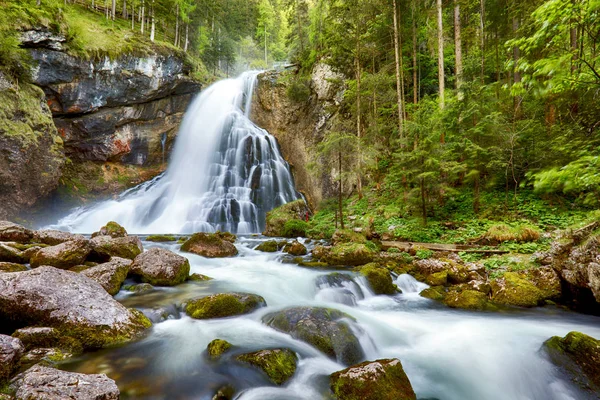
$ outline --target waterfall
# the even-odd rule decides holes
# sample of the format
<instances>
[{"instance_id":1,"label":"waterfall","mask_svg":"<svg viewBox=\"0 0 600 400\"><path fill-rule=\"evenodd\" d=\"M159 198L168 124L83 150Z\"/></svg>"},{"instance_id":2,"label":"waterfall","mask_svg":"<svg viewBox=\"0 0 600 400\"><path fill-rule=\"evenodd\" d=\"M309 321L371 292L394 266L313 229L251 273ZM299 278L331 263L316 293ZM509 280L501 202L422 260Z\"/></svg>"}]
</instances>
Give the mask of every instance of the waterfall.
<instances>
[{"instance_id":1,"label":"waterfall","mask_svg":"<svg viewBox=\"0 0 600 400\"><path fill-rule=\"evenodd\" d=\"M257 233L264 229L266 213L276 207L299 198L287 162L283 159L276 139L266 131L258 127L249 120L253 92L259 72L248 72L235 79L222 80L205 89L189 107L182 122L167 171L162 175L122 194L117 200L106 201L89 208L81 208L60 220L55 228L87 233L92 232L111 219L119 223L132 233L190 233L199 231L212 232L218 230L239 233Z\"/></svg>"}]
</instances>

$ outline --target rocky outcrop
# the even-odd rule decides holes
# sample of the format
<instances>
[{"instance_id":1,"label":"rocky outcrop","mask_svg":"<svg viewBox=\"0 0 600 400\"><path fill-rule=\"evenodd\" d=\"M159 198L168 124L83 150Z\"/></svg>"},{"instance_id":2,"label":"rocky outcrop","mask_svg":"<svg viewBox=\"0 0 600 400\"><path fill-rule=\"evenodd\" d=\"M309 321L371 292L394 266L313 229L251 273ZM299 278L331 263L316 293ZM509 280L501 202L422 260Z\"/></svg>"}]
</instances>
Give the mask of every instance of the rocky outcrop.
<instances>
[{"instance_id":1,"label":"rocky outcrop","mask_svg":"<svg viewBox=\"0 0 600 400\"><path fill-rule=\"evenodd\" d=\"M115 381L102 374L89 375L64 371L39 365L35 365L15 378L11 384L11 388L15 391L16 398L21 399L54 399L107 400L118 400L120 393Z\"/></svg>"},{"instance_id":2,"label":"rocky outcrop","mask_svg":"<svg viewBox=\"0 0 600 400\"><path fill-rule=\"evenodd\" d=\"M149 283L155 286L174 286L186 281L189 275L190 269L190 265L188 259L165 249L157 248L152 248L147 251L139 255L135 258L130 270L131 274L141 277L142 281Z\"/></svg>"},{"instance_id":3,"label":"rocky outcrop","mask_svg":"<svg viewBox=\"0 0 600 400\"><path fill-rule=\"evenodd\" d=\"M308 168L315 145L321 141L323 135L334 119L343 96L344 88L341 81L343 77L326 64L318 63L313 70L309 80L290 83L296 79L289 71L285 77L276 72L269 72L259 75L252 111L252 120L277 138L284 156L290 165L298 191L305 194L310 204L317 205L324 198L334 196L336 188L332 178L328 176L316 177L311 175ZM308 92L300 100L292 93L299 88L301 92Z\"/></svg>"},{"instance_id":4,"label":"rocky outcrop","mask_svg":"<svg viewBox=\"0 0 600 400\"><path fill-rule=\"evenodd\" d=\"M20 225L13 223L9 221L0 221L0 241L16 242L19 243L28 243L34 235L32 231Z\"/></svg>"},{"instance_id":5,"label":"rocky outcrop","mask_svg":"<svg viewBox=\"0 0 600 400\"><path fill-rule=\"evenodd\" d=\"M44 266L25 272L0 274L0 321L7 321L18 326L44 326L56 328L64 335L77 339L87 348L95 348L130 340L138 335L150 325L149 321L138 313L130 311L115 300L98 284L83 275L50 267Z\"/></svg>"},{"instance_id":6,"label":"rocky outcrop","mask_svg":"<svg viewBox=\"0 0 600 400\"><path fill-rule=\"evenodd\" d=\"M304 200L300 199L292 202L287 203L268 212L266 216L266 226L263 235L274 237L292 237L305 236L307 225L305 222L306 217L311 214L310 210L307 206Z\"/></svg>"},{"instance_id":7,"label":"rocky outcrop","mask_svg":"<svg viewBox=\"0 0 600 400\"><path fill-rule=\"evenodd\" d=\"M399 293L399 290L393 282L392 278L388 270L373 263L366 265L360 269L360 273L366 278L370 288L375 294L382 295L391 295Z\"/></svg>"}]
</instances>

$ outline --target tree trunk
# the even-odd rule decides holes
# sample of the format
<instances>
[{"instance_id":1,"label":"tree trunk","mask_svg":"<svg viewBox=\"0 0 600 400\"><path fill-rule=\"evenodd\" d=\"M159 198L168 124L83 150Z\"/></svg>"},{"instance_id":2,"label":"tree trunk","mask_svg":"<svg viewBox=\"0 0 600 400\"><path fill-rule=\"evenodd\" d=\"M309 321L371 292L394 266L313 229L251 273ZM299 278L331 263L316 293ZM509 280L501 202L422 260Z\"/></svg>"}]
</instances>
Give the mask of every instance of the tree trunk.
<instances>
[{"instance_id":1,"label":"tree trunk","mask_svg":"<svg viewBox=\"0 0 600 400\"><path fill-rule=\"evenodd\" d=\"M151 31L150 38L151 42L154 42L155 40L155 23L154 4L154 0L152 0L151 7Z\"/></svg>"},{"instance_id":2,"label":"tree trunk","mask_svg":"<svg viewBox=\"0 0 600 400\"><path fill-rule=\"evenodd\" d=\"M415 0L412 0L412 11L411 9L412 16L412 43L413 49L412 48L413 83L413 103L417 105L418 99L418 82L417 51L417 43L415 7Z\"/></svg>"},{"instance_id":3,"label":"tree trunk","mask_svg":"<svg viewBox=\"0 0 600 400\"><path fill-rule=\"evenodd\" d=\"M342 155L341 151L338 152L339 174L339 184L338 203L339 213L340 223L341 229L344 229L343 207L342 196L343 198L342 183Z\"/></svg>"},{"instance_id":4,"label":"tree trunk","mask_svg":"<svg viewBox=\"0 0 600 400\"><path fill-rule=\"evenodd\" d=\"M135 7L133 2L132 2L131 25L131 29L134 30L135 28Z\"/></svg>"},{"instance_id":5,"label":"tree trunk","mask_svg":"<svg viewBox=\"0 0 600 400\"><path fill-rule=\"evenodd\" d=\"M295 1L296 7L296 13L298 29L298 34L300 49L300 55L304 54L304 45L302 35L302 28L300 14L300 8L298 0Z\"/></svg>"},{"instance_id":6,"label":"tree trunk","mask_svg":"<svg viewBox=\"0 0 600 400\"><path fill-rule=\"evenodd\" d=\"M177 4L176 7L176 19L175 38L174 45L177 46L179 45L179 4Z\"/></svg>"},{"instance_id":7,"label":"tree trunk","mask_svg":"<svg viewBox=\"0 0 600 400\"><path fill-rule=\"evenodd\" d=\"M485 84L485 0L480 0L480 20L481 42L481 85Z\"/></svg>"},{"instance_id":8,"label":"tree trunk","mask_svg":"<svg viewBox=\"0 0 600 400\"><path fill-rule=\"evenodd\" d=\"M37 3L36 3L39 8L41 5L41 0L37 0Z\"/></svg>"},{"instance_id":9,"label":"tree trunk","mask_svg":"<svg viewBox=\"0 0 600 400\"><path fill-rule=\"evenodd\" d=\"M454 34L455 48L456 84L456 88L458 92L458 99L462 100L463 96L461 88L463 81L463 65L462 52L461 29L461 24L460 7L459 0L454 0Z\"/></svg>"},{"instance_id":10,"label":"tree trunk","mask_svg":"<svg viewBox=\"0 0 600 400\"><path fill-rule=\"evenodd\" d=\"M513 61L514 65L513 72L513 83L517 84L521 82L521 74L518 68L518 64L520 57L520 48L516 45L513 49ZM520 114L522 98L519 96L515 96L514 103L515 119L519 118ZM515 16L512 23L513 33L516 37L517 32L519 28L520 24L519 17Z\"/></svg>"},{"instance_id":11,"label":"tree trunk","mask_svg":"<svg viewBox=\"0 0 600 400\"><path fill-rule=\"evenodd\" d=\"M127 1L125 0L123 0L123 4L122 15L123 19L127 20L128 18L128 14Z\"/></svg>"},{"instance_id":12,"label":"tree trunk","mask_svg":"<svg viewBox=\"0 0 600 400\"><path fill-rule=\"evenodd\" d=\"M187 54L189 43L189 23L186 23L185 35L184 52L186 52Z\"/></svg>"},{"instance_id":13,"label":"tree trunk","mask_svg":"<svg viewBox=\"0 0 600 400\"><path fill-rule=\"evenodd\" d=\"M115 20L116 14L116 0L112 0L112 4L111 13L112 20Z\"/></svg>"},{"instance_id":14,"label":"tree trunk","mask_svg":"<svg viewBox=\"0 0 600 400\"><path fill-rule=\"evenodd\" d=\"M442 0L436 0L437 18L437 22L438 56L438 71L439 91L439 95L440 107L442 110L445 106L445 98L444 94L445 90L445 83L444 60L444 46L443 29ZM444 137L442 136L442 142Z\"/></svg>"},{"instance_id":15,"label":"tree trunk","mask_svg":"<svg viewBox=\"0 0 600 400\"><path fill-rule=\"evenodd\" d=\"M144 33L145 15L145 7L144 0L142 0L141 15L141 30L142 36Z\"/></svg>"},{"instance_id":16,"label":"tree trunk","mask_svg":"<svg viewBox=\"0 0 600 400\"><path fill-rule=\"evenodd\" d=\"M362 181L361 177L362 169L362 151L361 146L362 132L361 109L361 73L360 54L361 50L360 45L360 40L359 23L357 20L356 33L356 45L355 64L356 72L357 92L356 109L357 113L356 118L356 124L358 143L358 157L357 180L357 190L359 199L362 199Z\"/></svg>"},{"instance_id":17,"label":"tree trunk","mask_svg":"<svg viewBox=\"0 0 600 400\"><path fill-rule=\"evenodd\" d=\"M426 199L425 192L424 179L420 177L420 184L421 204L422 212L423 224L427 226L427 214Z\"/></svg>"},{"instance_id":18,"label":"tree trunk","mask_svg":"<svg viewBox=\"0 0 600 400\"><path fill-rule=\"evenodd\" d=\"M268 59L267 40L267 31L266 22L264 25L264 50L265 62L265 66L268 66Z\"/></svg>"},{"instance_id":19,"label":"tree trunk","mask_svg":"<svg viewBox=\"0 0 600 400\"><path fill-rule=\"evenodd\" d=\"M403 138L403 112L402 101L401 88L400 65L400 60L399 37L398 29L397 12L397 0L393 0L393 9L394 13L393 17L394 39L395 60L396 80L397 102L398 114L398 122L399 136L402 141ZM402 142L401 144L402 148L404 145Z\"/></svg>"}]
</instances>

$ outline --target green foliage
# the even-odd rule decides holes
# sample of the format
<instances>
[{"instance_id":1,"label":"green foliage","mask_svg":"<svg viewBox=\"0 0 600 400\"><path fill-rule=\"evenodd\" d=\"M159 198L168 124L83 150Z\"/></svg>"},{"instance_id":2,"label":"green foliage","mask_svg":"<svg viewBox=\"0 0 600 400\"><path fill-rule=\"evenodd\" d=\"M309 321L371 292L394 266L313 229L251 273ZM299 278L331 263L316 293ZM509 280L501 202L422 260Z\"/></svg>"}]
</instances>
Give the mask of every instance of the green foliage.
<instances>
[{"instance_id":1,"label":"green foliage","mask_svg":"<svg viewBox=\"0 0 600 400\"><path fill-rule=\"evenodd\" d=\"M415 252L415 257L422 260L430 258L434 253L432 250L424 249L420 249Z\"/></svg>"},{"instance_id":2,"label":"green foliage","mask_svg":"<svg viewBox=\"0 0 600 400\"><path fill-rule=\"evenodd\" d=\"M292 79L287 88L287 94L290 99L295 102L300 104L308 102L311 94L310 85L310 80L301 78Z\"/></svg>"},{"instance_id":3,"label":"green foliage","mask_svg":"<svg viewBox=\"0 0 600 400\"><path fill-rule=\"evenodd\" d=\"M302 237L306 236L306 234L309 224L304 221L296 219L292 219L285 222L283 230L283 237Z\"/></svg>"}]
</instances>

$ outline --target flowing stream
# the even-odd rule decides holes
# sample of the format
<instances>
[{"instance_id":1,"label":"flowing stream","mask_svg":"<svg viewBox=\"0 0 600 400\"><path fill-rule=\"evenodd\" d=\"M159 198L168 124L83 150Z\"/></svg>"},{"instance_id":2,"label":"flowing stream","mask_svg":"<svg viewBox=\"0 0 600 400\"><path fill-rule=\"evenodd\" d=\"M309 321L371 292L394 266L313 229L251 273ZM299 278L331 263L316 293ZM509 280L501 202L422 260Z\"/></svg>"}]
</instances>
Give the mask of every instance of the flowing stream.
<instances>
[{"instance_id":1,"label":"flowing stream","mask_svg":"<svg viewBox=\"0 0 600 400\"><path fill-rule=\"evenodd\" d=\"M158 177L122 194L119 199L100 203L90 208L82 207L59 221L54 228L86 233L92 232L110 219L126 226L131 233L191 233L200 231L211 232L218 230L239 233L257 233L264 229L265 213L278 206L299 198L288 164L282 157L276 139L266 131L253 124L249 118L253 94L258 72L247 72L237 78L219 81L203 91L187 110L179 132L167 171Z\"/></svg>"},{"instance_id":2,"label":"flowing stream","mask_svg":"<svg viewBox=\"0 0 600 400\"><path fill-rule=\"evenodd\" d=\"M357 322L353 329L358 335L368 360L396 357L400 359L419 399L460 400L578 400L588 398L581 393L546 360L540 348L544 341L554 335L563 336L573 329L600 338L600 318L550 308L519 310L509 313L481 313L452 310L419 296L418 292L428 286L407 275L396 277L396 283L405 293L394 296L375 296L353 272L343 271L349 279L340 279L339 275L328 276L332 271L309 269L282 262L282 253L269 254L251 250L264 238L246 237L237 242L240 256L224 259L208 259L188 253L181 253L190 259L193 272L205 274L215 279L207 282L190 282L174 288L163 288L144 294L121 293L116 297L127 306L155 310L156 314L170 315L166 321L156 323L147 337L137 343L86 355L65 368L88 373L106 373L120 384L122 398L157 399L211 399L217 389L228 384L235 387L237 399L326 399L328 374L344 368L310 346L262 324L261 317L269 312L292 306L304 305L334 307L355 317ZM256 293L266 298L267 307L245 316L211 320L194 320L178 312L175 305L194 297L229 291ZM292 380L282 387L273 387L259 372L231 360L234 355L250 351L287 346L297 352L300 359L298 369ZM215 338L225 339L234 345L233 351L218 362L207 361L205 347ZM178 245L158 244L178 253ZM146 247L157 245L145 242Z\"/></svg>"}]
</instances>

